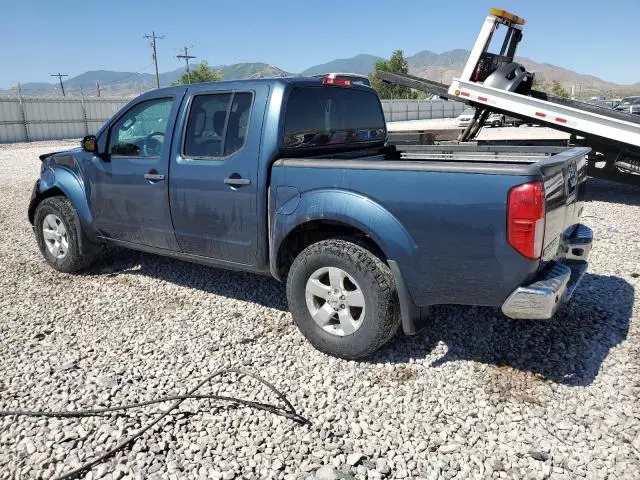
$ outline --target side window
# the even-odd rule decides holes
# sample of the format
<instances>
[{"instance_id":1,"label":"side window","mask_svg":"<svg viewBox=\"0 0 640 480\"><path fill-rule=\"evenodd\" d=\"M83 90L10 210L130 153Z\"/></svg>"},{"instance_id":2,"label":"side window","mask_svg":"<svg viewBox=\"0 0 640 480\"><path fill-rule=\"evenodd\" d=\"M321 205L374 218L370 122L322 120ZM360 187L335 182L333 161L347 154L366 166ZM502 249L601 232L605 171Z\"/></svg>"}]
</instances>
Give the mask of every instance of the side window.
<instances>
[{"instance_id":1,"label":"side window","mask_svg":"<svg viewBox=\"0 0 640 480\"><path fill-rule=\"evenodd\" d=\"M229 93L205 94L197 95L193 98L185 132L184 151L184 156L191 158L216 158L229 156L243 147L246 139L253 95L247 92Z\"/></svg>"},{"instance_id":2,"label":"side window","mask_svg":"<svg viewBox=\"0 0 640 480\"><path fill-rule=\"evenodd\" d=\"M113 155L143 157L156 157L160 155L166 132L170 113L174 100L173 98L165 98L145 101L136 105L122 116L111 128L109 144L109 152Z\"/></svg>"}]
</instances>

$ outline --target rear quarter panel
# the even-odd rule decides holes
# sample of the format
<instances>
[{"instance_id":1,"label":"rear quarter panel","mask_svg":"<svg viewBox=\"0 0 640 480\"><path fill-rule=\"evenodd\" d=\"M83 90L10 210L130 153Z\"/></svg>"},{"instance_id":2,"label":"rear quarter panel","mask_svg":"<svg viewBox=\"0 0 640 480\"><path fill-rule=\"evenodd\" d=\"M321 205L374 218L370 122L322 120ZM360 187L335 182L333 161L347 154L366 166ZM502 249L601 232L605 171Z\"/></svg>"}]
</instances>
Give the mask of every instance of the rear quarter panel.
<instances>
[{"instance_id":1,"label":"rear quarter panel","mask_svg":"<svg viewBox=\"0 0 640 480\"><path fill-rule=\"evenodd\" d=\"M325 168L310 168L275 165L272 172L272 212L271 224L274 250L290 230L307 221L319 218L337 219L363 231L375 241L389 259L398 263L413 300L418 305L450 303L499 306L514 289L533 276L540 262L524 259L506 241L506 203L508 191L512 186L532 180L529 176L380 169L332 168L329 160ZM288 198L276 200L273 191L285 186Z\"/></svg>"}]
</instances>

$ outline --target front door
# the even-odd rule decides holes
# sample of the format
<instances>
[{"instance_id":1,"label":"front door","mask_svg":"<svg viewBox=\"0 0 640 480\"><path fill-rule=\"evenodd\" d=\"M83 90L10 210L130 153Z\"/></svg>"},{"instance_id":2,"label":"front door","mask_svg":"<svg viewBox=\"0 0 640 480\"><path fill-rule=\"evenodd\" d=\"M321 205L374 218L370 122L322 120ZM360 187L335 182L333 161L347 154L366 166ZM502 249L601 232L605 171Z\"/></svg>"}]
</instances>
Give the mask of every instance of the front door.
<instances>
[{"instance_id":1,"label":"front door","mask_svg":"<svg viewBox=\"0 0 640 480\"><path fill-rule=\"evenodd\" d=\"M197 87L183 115L186 121L182 142L176 145L171 166L170 199L173 222L178 242L183 252L217 259L229 262L250 265L254 263L257 250L258 233L257 204L258 170L262 121L269 89L268 85L257 85L250 90L207 92L207 86Z\"/></svg>"},{"instance_id":2,"label":"front door","mask_svg":"<svg viewBox=\"0 0 640 480\"><path fill-rule=\"evenodd\" d=\"M168 172L171 136L179 101L174 95L155 97L147 95L121 115L109 128L106 154L92 158L92 167L88 173L90 198L96 227L101 236L132 243L173 250L178 250L171 220L168 195Z\"/></svg>"}]
</instances>

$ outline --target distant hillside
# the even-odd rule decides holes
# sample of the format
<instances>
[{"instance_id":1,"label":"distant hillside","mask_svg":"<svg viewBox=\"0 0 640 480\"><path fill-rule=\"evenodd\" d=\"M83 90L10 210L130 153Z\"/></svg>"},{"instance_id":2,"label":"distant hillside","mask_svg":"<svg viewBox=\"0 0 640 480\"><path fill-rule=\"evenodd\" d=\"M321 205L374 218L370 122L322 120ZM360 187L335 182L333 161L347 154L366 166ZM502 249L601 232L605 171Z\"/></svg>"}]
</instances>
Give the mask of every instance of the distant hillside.
<instances>
[{"instance_id":1,"label":"distant hillside","mask_svg":"<svg viewBox=\"0 0 640 480\"><path fill-rule=\"evenodd\" d=\"M23 84L21 86L22 91L25 93L36 91L43 89L50 88L51 84L44 82L33 82L29 83Z\"/></svg>"},{"instance_id":2,"label":"distant hillside","mask_svg":"<svg viewBox=\"0 0 640 480\"><path fill-rule=\"evenodd\" d=\"M107 96L131 96L155 88L156 84L155 75L150 73L127 72L103 70L86 71L63 82L66 94L70 96L79 96L83 94L87 96L96 96L96 84L99 83L101 94ZM290 74L277 67L264 63L239 63L239 64L216 66L212 67L221 72L224 80L232 80L248 78L281 77L291 76ZM26 95L53 96L60 96L60 88L58 83L33 82L21 84L22 93ZM168 86L177 81L186 71L186 67L182 67L159 74L160 86ZM0 90L0 94L13 94L13 92ZM196 62L191 68L197 68L198 64Z\"/></svg>"},{"instance_id":3,"label":"distant hillside","mask_svg":"<svg viewBox=\"0 0 640 480\"><path fill-rule=\"evenodd\" d=\"M101 94L107 96L132 96L156 87L155 76L150 73L126 72L103 70L93 70L64 81L65 90L69 96L77 96L81 94L93 96L96 92L96 82L100 83ZM615 91L610 94L621 96L640 91L640 82L633 85L621 85L603 80L591 75L583 74L550 64L539 63L527 58L518 58L528 69L547 81L558 80L568 89L575 84L578 93ZM460 75L470 51L461 49L457 49L438 54L427 49L407 57L411 74L446 83L450 83L453 77ZM313 66L303 71L300 75L313 75L331 72L349 72L367 75L374 70L376 62L384 59L373 55L361 54L351 58L339 59ZM255 62L216 66L212 67L222 72L224 80L231 80L247 78L280 77L295 75L267 63ZM24 95L60 96L58 83L33 82L20 85ZM185 70L184 66L160 74L160 86L167 86L178 80ZM15 95L11 90L0 91L0 95Z\"/></svg>"},{"instance_id":4,"label":"distant hillside","mask_svg":"<svg viewBox=\"0 0 640 480\"><path fill-rule=\"evenodd\" d=\"M232 80L250 78L262 78L271 76L275 76L279 77L284 76L289 76L288 73L274 66L264 63L240 63L227 66L215 67L217 69L222 73L224 80Z\"/></svg>"},{"instance_id":5,"label":"distant hillside","mask_svg":"<svg viewBox=\"0 0 640 480\"><path fill-rule=\"evenodd\" d=\"M406 58L412 68L430 67L463 67L470 53L468 50L458 49L438 54L428 50L422 51Z\"/></svg>"},{"instance_id":6,"label":"distant hillside","mask_svg":"<svg viewBox=\"0 0 640 480\"><path fill-rule=\"evenodd\" d=\"M365 54L361 54L354 57L346 59L338 59L322 64L311 67L301 72L301 75L308 76L332 72L345 72L362 74L367 75L373 71L377 61L383 60L383 58Z\"/></svg>"}]
</instances>

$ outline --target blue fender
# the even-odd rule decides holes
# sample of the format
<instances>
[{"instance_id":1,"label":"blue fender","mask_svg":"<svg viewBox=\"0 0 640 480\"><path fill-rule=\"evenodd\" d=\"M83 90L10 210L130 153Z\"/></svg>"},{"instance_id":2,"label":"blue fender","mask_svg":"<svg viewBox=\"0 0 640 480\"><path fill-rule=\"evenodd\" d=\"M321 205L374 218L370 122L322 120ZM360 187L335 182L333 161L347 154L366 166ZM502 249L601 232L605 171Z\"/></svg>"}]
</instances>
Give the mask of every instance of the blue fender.
<instances>
[{"instance_id":1,"label":"blue fender","mask_svg":"<svg viewBox=\"0 0 640 480\"><path fill-rule=\"evenodd\" d=\"M335 221L352 227L361 231L371 238L381 249L387 258L395 260L399 262L413 255L417 247L411 236L397 218L388 211L371 199L357 193L344 190L328 189L322 189L304 193L299 196L295 196L284 203L276 206L276 213L272 227L273 234L271 255L273 263L282 242L290 232L302 224L313 221L324 220Z\"/></svg>"},{"instance_id":2,"label":"blue fender","mask_svg":"<svg viewBox=\"0 0 640 480\"><path fill-rule=\"evenodd\" d=\"M77 231L82 232L86 238L80 238L80 244L81 251L85 251L91 246L86 244L87 239L92 243L98 243L95 233L92 228L93 220L93 216L90 209L85 191L83 182L76 173L62 166L55 166L44 169L41 175L35 194L35 198L32 198L29 208L29 219L33 224L33 217L36 207L41 200L50 196L48 192L53 189L61 191L69 200L74 207L76 224Z\"/></svg>"},{"instance_id":3,"label":"blue fender","mask_svg":"<svg viewBox=\"0 0 640 480\"><path fill-rule=\"evenodd\" d=\"M417 247L413 239L401 223L393 214L371 199L351 191L332 189L323 189L306 192L300 195L293 195L291 189L287 193L287 200L279 199L277 193L275 201L275 214L272 220L272 247L270 251L270 266L272 274L278 278L276 265L279 251L283 242L292 231L305 223L322 220L327 221L334 221L361 231L373 240L386 256L395 279L400 302L403 329L408 335L416 332L415 326L420 316L420 312L410 297L398 265L409 264L416 251Z\"/></svg>"}]
</instances>

